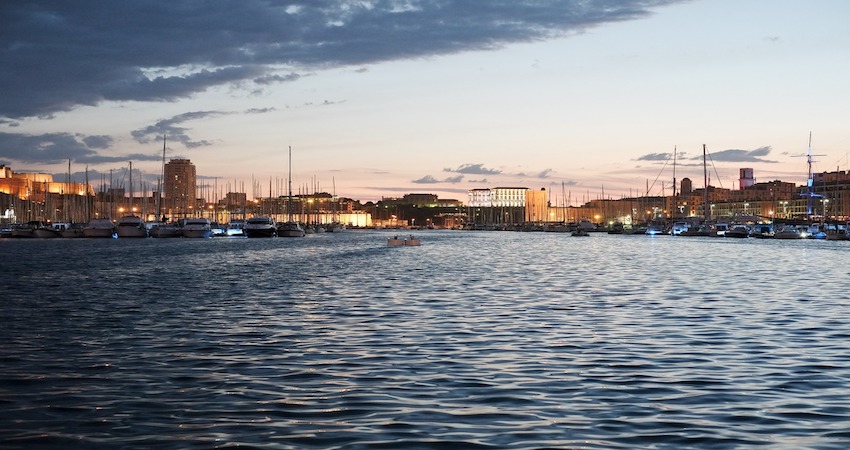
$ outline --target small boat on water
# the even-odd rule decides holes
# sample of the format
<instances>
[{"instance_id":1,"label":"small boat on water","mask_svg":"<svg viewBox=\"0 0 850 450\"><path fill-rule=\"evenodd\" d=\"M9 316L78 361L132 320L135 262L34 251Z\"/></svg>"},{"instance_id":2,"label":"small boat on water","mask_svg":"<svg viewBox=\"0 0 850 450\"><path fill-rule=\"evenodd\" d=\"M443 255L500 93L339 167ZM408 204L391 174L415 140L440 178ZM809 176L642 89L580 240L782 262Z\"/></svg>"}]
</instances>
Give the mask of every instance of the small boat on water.
<instances>
[{"instance_id":1,"label":"small boat on water","mask_svg":"<svg viewBox=\"0 0 850 450\"><path fill-rule=\"evenodd\" d=\"M273 237L277 237L277 229L275 221L270 217L253 217L247 220L243 228L243 232L247 238Z\"/></svg>"},{"instance_id":2,"label":"small boat on water","mask_svg":"<svg viewBox=\"0 0 850 450\"><path fill-rule=\"evenodd\" d=\"M112 238L115 233L115 226L111 219L107 218L98 218L90 221L83 229L83 233L84 237L93 238Z\"/></svg>"},{"instance_id":3,"label":"small boat on water","mask_svg":"<svg viewBox=\"0 0 850 450\"><path fill-rule=\"evenodd\" d=\"M276 232L278 237L304 237L306 234L306 230L298 222L292 221L278 223Z\"/></svg>"},{"instance_id":4,"label":"small boat on water","mask_svg":"<svg viewBox=\"0 0 850 450\"><path fill-rule=\"evenodd\" d=\"M148 230L144 220L140 217L131 215L120 218L115 228L115 232L119 238L143 238L148 237Z\"/></svg>"},{"instance_id":5,"label":"small boat on water","mask_svg":"<svg viewBox=\"0 0 850 450\"><path fill-rule=\"evenodd\" d=\"M387 240L387 245L391 247L412 246L421 246L421 240L417 238L416 239L413 235L409 235L405 238L400 238L399 236L395 236Z\"/></svg>"},{"instance_id":6,"label":"small boat on water","mask_svg":"<svg viewBox=\"0 0 850 450\"><path fill-rule=\"evenodd\" d=\"M207 218L187 218L181 220L181 228L183 237L190 238L208 238L212 237L211 221Z\"/></svg>"},{"instance_id":7,"label":"small boat on water","mask_svg":"<svg viewBox=\"0 0 850 450\"><path fill-rule=\"evenodd\" d=\"M577 227L571 234L571 236L589 236L589 232L585 229L580 227Z\"/></svg>"}]
</instances>

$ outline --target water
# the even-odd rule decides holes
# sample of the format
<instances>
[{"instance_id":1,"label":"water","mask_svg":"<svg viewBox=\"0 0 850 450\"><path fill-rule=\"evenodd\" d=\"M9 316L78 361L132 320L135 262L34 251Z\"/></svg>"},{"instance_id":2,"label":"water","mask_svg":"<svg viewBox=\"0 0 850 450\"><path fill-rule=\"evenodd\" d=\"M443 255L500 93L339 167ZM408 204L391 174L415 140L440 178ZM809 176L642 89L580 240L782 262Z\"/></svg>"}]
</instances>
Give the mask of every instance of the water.
<instances>
[{"instance_id":1,"label":"water","mask_svg":"<svg viewBox=\"0 0 850 450\"><path fill-rule=\"evenodd\" d=\"M351 231L294 239L0 240L2 286L0 319L0 447L7 448L401 448L846 448L850 443L850 324L846 256L850 242L746 240L600 235L580 238L558 233L422 231L422 247L386 248L387 231Z\"/></svg>"}]
</instances>

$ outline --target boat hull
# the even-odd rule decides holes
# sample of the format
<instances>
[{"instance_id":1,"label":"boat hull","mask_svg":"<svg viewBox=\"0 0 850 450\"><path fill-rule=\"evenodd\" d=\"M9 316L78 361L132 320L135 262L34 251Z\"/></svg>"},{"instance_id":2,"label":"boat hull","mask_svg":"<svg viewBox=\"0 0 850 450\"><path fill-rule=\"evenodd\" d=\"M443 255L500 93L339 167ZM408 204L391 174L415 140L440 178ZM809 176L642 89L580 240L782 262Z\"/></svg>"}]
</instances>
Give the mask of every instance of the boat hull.
<instances>
[{"instance_id":1,"label":"boat hull","mask_svg":"<svg viewBox=\"0 0 850 450\"><path fill-rule=\"evenodd\" d=\"M247 227L243 229L243 233L246 237L251 238L265 238L276 237L277 233L275 227L261 228L249 228Z\"/></svg>"}]
</instances>

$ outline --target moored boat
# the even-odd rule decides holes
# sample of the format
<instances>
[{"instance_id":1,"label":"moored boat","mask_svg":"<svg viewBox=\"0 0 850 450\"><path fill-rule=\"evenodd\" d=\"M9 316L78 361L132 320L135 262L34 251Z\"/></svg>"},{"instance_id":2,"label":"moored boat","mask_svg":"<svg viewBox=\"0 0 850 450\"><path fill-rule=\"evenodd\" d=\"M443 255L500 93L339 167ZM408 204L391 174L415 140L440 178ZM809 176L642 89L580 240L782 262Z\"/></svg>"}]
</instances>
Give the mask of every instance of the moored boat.
<instances>
[{"instance_id":1,"label":"moored boat","mask_svg":"<svg viewBox=\"0 0 850 450\"><path fill-rule=\"evenodd\" d=\"M243 232L245 236L250 238L267 237L276 237L277 234L277 230L275 222L273 218L264 216L262 217L253 217L247 220L243 228Z\"/></svg>"},{"instance_id":2,"label":"moored boat","mask_svg":"<svg viewBox=\"0 0 850 450\"><path fill-rule=\"evenodd\" d=\"M76 223L71 223L68 227L61 231L61 236L64 238L78 238L85 237L83 232L84 224Z\"/></svg>"},{"instance_id":3,"label":"moored boat","mask_svg":"<svg viewBox=\"0 0 850 450\"><path fill-rule=\"evenodd\" d=\"M181 228L183 237L190 238L207 238L212 237L211 221L206 218L188 218L180 220L182 224Z\"/></svg>"},{"instance_id":4,"label":"moored boat","mask_svg":"<svg viewBox=\"0 0 850 450\"><path fill-rule=\"evenodd\" d=\"M750 231L746 226L738 225L733 227L725 232L724 237L731 238L749 238Z\"/></svg>"},{"instance_id":5,"label":"moored boat","mask_svg":"<svg viewBox=\"0 0 850 450\"><path fill-rule=\"evenodd\" d=\"M243 227L244 229L245 221L243 220L231 220L227 225L225 230L226 236L231 237L240 236L244 236Z\"/></svg>"},{"instance_id":6,"label":"moored boat","mask_svg":"<svg viewBox=\"0 0 850 450\"><path fill-rule=\"evenodd\" d=\"M182 231L179 224L171 222L172 223L164 222L160 222L153 224L150 228L149 233L151 237L158 238L173 238L182 237Z\"/></svg>"},{"instance_id":7,"label":"moored boat","mask_svg":"<svg viewBox=\"0 0 850 450\"><path fill-rule=\"evenodd\" d=\"M306 233L305 228L301 226L298 222L292 221L278 223L276 232L278 237L304 237Z\"/></svg>"},{"instance_id":8,"label":"moored boat","mask_svg":"<svg viewBox=\"0 0 850 450\"><path fill-rule=\"evenodd\" d=\"M800 232L795 226L787 225L782 227L779 231L775 232L774 239L799 239L802 237Z\"/></svg>"},{"instance_id":9,"label":"moored boat","mask_svg":"<svg viewBox=\"0 0 850 450\"><path fill-rule=\"evenodd\" d=\"M148 237L148 230L144 220L140 217L133 215L129 215L120 218L115 228L115 232L119 238L143 238Z\"/></svg>"},{"instance_id":10,"label":"moored boat","mask_svg":"<svg viewBox=\"0 0 850 450\"><path fill-rule=\"evenodd\" d=\"M84 237L93 238L109 238L114 237L115 227L111 219L107 218L98 218L90 221L83 229L83 233Z\"/></svg>"},{"instance_id":11,"label":"moored boat","mask_svg":"<svg viewBox=\"0 0 850 450\"><path fill-rule=\"evenodd\" d=\"M56 222L58 223L46 224L33 230L34 237L39 238L57 238L62 237L62 231L70 226L66 223L60 223Z\"/></svg>"}]
</instances>

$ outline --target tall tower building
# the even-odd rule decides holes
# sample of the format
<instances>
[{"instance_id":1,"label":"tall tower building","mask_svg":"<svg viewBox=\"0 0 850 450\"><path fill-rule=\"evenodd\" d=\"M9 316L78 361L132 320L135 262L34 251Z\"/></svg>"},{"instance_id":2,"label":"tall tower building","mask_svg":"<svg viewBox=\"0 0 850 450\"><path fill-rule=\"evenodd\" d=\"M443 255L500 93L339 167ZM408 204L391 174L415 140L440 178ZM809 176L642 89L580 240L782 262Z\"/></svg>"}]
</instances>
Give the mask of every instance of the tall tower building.
<instances>
[{"instance_id":1,"label":"tall tower building","mask_svg":"<svg viewBox=\"0 0 850 450\"><path fill-rule=\"evenodd\" d=\"M165 176L163 193L165 208L172 210L172 215L181 213L185 215L195 203L197 186L196 175L196 166L187 159L172 159L169 163L165 164Z\"/></svg>"},{"instance_id":2,"label":"tall tower building","mask_svg":"<svg viewBox=\"0 0 850 450\"><path fill-rule=\"evenodd\" d=\"M752 168L740 168L739 171L739 189L743 190L744 189L751 186L755 185L754 172Z\"/></svg>"},{"instance_id":3,"label":"tall tower building","mask_svg":"<svg viewBox=\"0 0 850 450\"><path fill-rule=\"evenodd\" d=\"M689 195L693 192L692 180L688 178L683 178L681 181L680 194L685 195Z\"/></svg>"}]
</instances>

